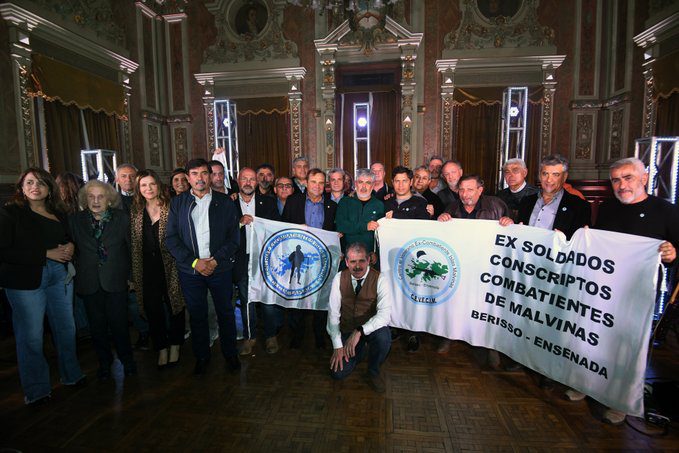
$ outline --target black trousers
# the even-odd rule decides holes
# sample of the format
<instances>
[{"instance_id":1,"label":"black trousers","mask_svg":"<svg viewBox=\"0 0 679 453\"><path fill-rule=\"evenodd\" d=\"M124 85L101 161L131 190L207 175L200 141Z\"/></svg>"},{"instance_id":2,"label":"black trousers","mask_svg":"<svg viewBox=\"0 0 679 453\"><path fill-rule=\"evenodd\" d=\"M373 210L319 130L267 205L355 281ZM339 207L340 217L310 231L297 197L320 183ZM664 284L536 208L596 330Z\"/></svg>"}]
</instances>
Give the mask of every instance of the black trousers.
<instances>
[{"instance_id":1,"label":"black trousers","mask_svg":"<svg viewBox=\"0 0 679 453\"><path fill-rule=\"evenodd\" d=\"M111 351L108 334L110 328L115 349L119 359L127 370L135 369L135 365L128 327L127 291L115 292L107 292L100 288L96 293L83 296L85 306L90 326L90 331L95 351L98 357L100 368L107 369L111 366L114 357Z\"/></svg>"},{"instance_id":2,"label":"black trousers","mask_svg":"<svg viewBox=\"0 0 679 453\"><path fill-rule=\"evenodd\" d=\"M154 348L157 352L172 345L182 345L184 341L185 317L185 309L176 314L172 314L172 309L167 294L163 291L157 288L148 288L144 287L144 309L149 325L149 329Z\"/></svg>"}]
</instances>

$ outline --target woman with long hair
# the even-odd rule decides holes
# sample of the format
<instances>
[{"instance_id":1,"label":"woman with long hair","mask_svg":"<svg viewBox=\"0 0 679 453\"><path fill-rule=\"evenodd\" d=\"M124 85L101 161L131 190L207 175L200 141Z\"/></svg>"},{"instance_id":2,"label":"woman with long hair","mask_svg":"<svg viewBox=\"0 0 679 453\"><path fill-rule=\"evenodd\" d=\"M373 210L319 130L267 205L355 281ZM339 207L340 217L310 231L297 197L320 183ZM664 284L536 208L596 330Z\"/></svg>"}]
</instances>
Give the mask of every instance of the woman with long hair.
<instances>
[{"instance_id":1,"label":"woman with long hair","mask_svg":"<svg viewBox=\"0 0 679 453\"><path fill-rule=\"evenodd\" d=\"M129 333L127 304L128 282L130 271L129 215L121 209L121 197L112 185L96 180L89 180L79 192L79 205L82 210L71 216L70 221L71 236L76 246L74 261L77 272L75 282L76 292L83 298L89 322L92 341L99 360L98 380L105 381L111 378L111 367L114 358L110 348L109 331L114 342L118 358L123 365L125 376L136 375L137 371L133 356Z\"/></svg>"},{"instance_id":2,"label":"woman with long hair","mask_svg":"<svg viewBox=\"0 0 679 453\"><path fill-rule=\"evenodd\" d=\"M69 215L73 214L79 210L78 201L78 193L84 184L83 178L71 172L65 172L60 174L56 178L56 182L60 192L61 197L65 205L66 211Z\"/></svg>"},{"instance_id":3,"label":"woman with long hair","mask_svg":"<svg viewBox=\"0 0 679 453\"><path fill-rule=\"evenodd\" d=\"M72 275L68 265L74 253L74 246L69 237L65 210L55 181L50 174L40 168L28 168L19 178L13 200L0 210L0 287L4 288L12 310L19 372L26 404L35 405L49 402L51 395L50 372L43 350L43 318L47 315L57 352L61 382L65 385L83 385L86 381L76 357L76 333L73 315L73 290Z\"/></svg>"},{"instance_id":4,"label":"woman with long hair","mask_svg":"<svg viewBox=\"0 0 679 453\"><path fill-rule=\"evenodd\" d=\"M157 362L159 369L176 364L179 360L180 346L184 343L185 303L179 283L175 260L165 246L165 234L169 211L169 192L154 170L141 170L137 176L134 201L131 213L132 262L133 277L139 306L149 321L150 333L154 347L159 354ZM165 306L170 311L169 328L166 323Z\"/></svg>"},{"instance_id":5,"label":"woman with long hair","mask_svg":"<svg viewBox=\"0 0 679 453\"><path fill-rule=\"evenodd\" d=\"M189 189L188 177L185 168L177 168L172 172L171 179L171 192L172 196L178 195Z\"/></svg>"}]
</instances>

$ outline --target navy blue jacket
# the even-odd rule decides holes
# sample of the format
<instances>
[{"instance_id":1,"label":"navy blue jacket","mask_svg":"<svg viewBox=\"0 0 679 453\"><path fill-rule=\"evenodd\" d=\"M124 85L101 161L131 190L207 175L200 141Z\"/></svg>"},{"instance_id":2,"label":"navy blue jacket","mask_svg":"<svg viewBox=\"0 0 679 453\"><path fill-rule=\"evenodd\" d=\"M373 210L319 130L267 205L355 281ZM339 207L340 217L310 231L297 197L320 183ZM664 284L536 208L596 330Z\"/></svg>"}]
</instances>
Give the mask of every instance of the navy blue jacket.
<instances>
[{"instance_id":1,"label":"navy blue jacket","mask_svg":"<svg viewBox=\"0 0 679 453\"><path fill-rule=\"evenodd\" d=\"M235 204L228 195L213 190L209 211L210 245L210 254L217 262L215 273L223 272L232 269L240 240L239 227L239 221ZM199 257L195 228L191 214L196 205L195 200L190 189L172 199L170 209L166 234L166 246L176 260L178 270L185 273L197 274L191 263Z\"/></svg>"}]
</instances>

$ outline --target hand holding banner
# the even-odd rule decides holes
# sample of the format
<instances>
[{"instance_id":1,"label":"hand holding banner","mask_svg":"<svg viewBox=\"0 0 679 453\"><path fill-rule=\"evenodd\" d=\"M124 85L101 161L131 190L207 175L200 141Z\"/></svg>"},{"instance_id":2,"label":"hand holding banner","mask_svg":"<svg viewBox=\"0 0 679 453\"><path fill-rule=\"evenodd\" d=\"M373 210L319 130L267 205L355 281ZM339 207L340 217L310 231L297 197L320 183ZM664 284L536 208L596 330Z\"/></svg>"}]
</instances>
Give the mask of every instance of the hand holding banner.
<instances>
[{"instance_id":1,"label":"hand holding banner","mask_svg":"<svg viewBox=\"0 0 679 453\"><path fill-rule=\"evenodd\" d=\"M391 276L393 295L392 325L414 331L422 331L501 351L520 363L589 395L607 405L634 415L643 414L643 381L647 348L653 311L658 262L658 240L590 229L580 229L568 243L563 234L549 230L517 225L501 227L497 221L475 220L455 220L451 222L381 219L378 231L382 272Z\"/></svg>"}]
</instances>

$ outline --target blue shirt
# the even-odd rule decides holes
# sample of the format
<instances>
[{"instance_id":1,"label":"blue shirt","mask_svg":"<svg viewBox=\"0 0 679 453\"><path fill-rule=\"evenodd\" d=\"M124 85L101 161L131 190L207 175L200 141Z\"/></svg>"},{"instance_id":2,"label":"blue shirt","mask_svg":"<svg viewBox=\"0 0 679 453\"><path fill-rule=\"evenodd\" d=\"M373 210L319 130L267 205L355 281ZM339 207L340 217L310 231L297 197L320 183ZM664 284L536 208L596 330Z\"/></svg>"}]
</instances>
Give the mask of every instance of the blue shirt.
<instances>
[{"instance_id":1,"label":"blue shirt","mask_svg":"<svg viewBox=\"0 0 679 453\"><path fill-rule=\"evenodd\" d=\"M277 198L276 200L277 204L277 208L278 208L279 215L282 215L284 209L284 205L281 201L281 200Z\"/></svg>"},{"instance_id":2,"label":"blue shirt","mask_svg":"<svg viewBox=\"0 0 679 453\"><path fill-rule=\"evenodd\" d=\"M548 204L545 204L543 197L539 195L531 214L529 226L547 229L553 229L553 226L558 207L563 196L564 189L562 188L553 198Z\"/></svg>"},{"instance_id":3,"label":"blue shirt","mask_svg":"<svg viewBox=\"0 0 679 453\"><path fill-rule=\"evenodd\" d=\"M309 198L307 196L305 204L305 219L306 225L316 228L322 229L324 221L324 201L322 196L319 201L315 203Z\"/></svg>"}]
</instances>

